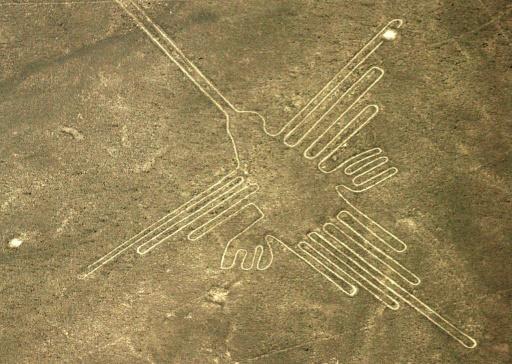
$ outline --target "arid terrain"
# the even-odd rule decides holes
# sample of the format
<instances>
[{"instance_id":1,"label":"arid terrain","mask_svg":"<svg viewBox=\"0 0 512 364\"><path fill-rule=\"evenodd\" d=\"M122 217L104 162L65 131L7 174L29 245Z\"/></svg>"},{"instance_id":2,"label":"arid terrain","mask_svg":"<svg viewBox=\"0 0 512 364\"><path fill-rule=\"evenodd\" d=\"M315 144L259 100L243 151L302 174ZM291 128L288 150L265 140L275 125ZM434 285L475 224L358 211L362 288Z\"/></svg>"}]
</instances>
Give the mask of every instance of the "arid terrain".
<instances>
[{"instance_id":1,"label":"arid terrain","mask_svg":"<svg viewBox=\"0 0 512 364\"><path fill-rule=\"evenodd\" d=\"M512 359L512 225L510 215L512 204L512 5L506 0L407 1L329 0L239 0L137 1L138 5L238 109L255 111L266 120L269 130L280 130L379 31L395 18L404 23L366 63L386 72L360 102L379 105L379 113L342 148L350 156L379 146L399 173L366 191L342 194L352 203L407 244L407 251L392 256L422 280L410 291L479 344L469 350L407 304L393 311L363 289L351 298L283 246L273 245L273 264L266 270L221 269L221 259L230 232L241 227L234 221L194 241L179 233L143 256L131 249L83 279L78 279L87 266L236 168L236 157L225 116L207 96L158 48L116 1L1 1L0 6L0 363L371 363L510 363ZM263 134L262 141L236 140L262 187L255 199L269 217L268 232L285 237L288 229L301 237L335 216L330 213L345 207L335 188L337 175L318 172L314 163L277 139ZM256 229L250 239L261 239Z\"/></svg>"}]
</instances>

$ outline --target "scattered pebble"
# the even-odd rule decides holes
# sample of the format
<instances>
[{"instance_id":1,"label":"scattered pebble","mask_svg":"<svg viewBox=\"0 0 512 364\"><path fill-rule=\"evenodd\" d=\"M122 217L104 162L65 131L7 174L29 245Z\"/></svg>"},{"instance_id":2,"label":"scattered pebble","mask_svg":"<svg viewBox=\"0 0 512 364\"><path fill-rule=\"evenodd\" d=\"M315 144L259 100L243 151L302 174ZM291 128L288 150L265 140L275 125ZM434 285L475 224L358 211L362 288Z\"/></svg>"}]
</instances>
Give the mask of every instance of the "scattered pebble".
<instances>
[{"instance_id":1,"label":"scattered pebble","mask_svg":"<svg viewBox=\"0 0 512 364\"><path fill-rule=\"evenodd\" d=\"M119 153L118 154L118 149L117 149L113 147L108 147L106 150L108 154L112 157L117 157Z\"/></svg>"},{"instance_id":2,"label":"scattered pebble","mask_svg":"<svg viewBox=\"0 0 512 364\"><path fill-rule=\"evenodd\" d=\"M389 29L385 31L382 36L385 40L390 41L392 41L396 39L397 34L396 30L392 29Z\"/></svg>"},{"instance_id":3,"label":"scattered pebble","mask_svg":"<svg viewBox=\"0 0 512 364\"><path fill-rule=\"evenodd\" d=\"M212 302L219 304L224 304L228 295L229 291L224 288L220 287L214 287L209 290L207 298Z\"/></svg>"},{"instance_id":4,"label":"scattered pebble","mask_svg":"<svg viewBox=\"0 0 512 364\"><path fill-rule=\"evenodd\" d=\"M14 238L10 240L8 244L9 248L10 248L14 249L19 247L23 244L23 240L22 240L18 238Z\"/></svg>"},{"instance_id":5,"label":"scattered pebble","mask_svg":"<svg viewBox=\"0 0 512 364\"><path fill-rule=\"evenodd\" d=\"M83 140L84 138L84 136L76 129L71 127L61 126L60 129L61 132L71 135L74 139L79 140Z\"/></svg>"},{"instance_id":6,"label":"scattered pebble","mask_svg":"<svg viewBox=\"0 0 512 364\"><path fill-rule=\"evenodd\" d=\"M398 223L401 224L407 225L410 228L416 230L418 230L418 227L416 223L413 219L409 218L403 218L398 220Z\"/></svg>"}]
</instances>

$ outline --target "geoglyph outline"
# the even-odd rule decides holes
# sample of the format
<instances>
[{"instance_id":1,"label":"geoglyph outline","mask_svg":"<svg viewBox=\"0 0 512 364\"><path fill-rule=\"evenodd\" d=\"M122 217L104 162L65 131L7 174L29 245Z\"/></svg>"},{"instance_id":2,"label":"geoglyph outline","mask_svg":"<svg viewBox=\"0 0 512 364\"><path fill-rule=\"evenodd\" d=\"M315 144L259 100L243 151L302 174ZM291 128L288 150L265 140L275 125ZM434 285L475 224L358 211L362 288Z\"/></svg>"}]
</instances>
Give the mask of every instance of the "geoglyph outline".
<instances>
[{"instance_id":1,"label":"geoglyph outline","mask_svg":"<svg viewBox=\"0 0 512 364\"><path fill-rule=\"evenodd\" d=\"M347 207L338 213L334 222L326 222L315 231L307 234L307 239L298 242L295 247L273 236L264 236L269 247L273 242L278 242L349 296L354 296L361 287L391 309L396 310L400 307L400 301L404 302L429 320L465 347L474 348L478 343L413 295L389 275L395 275L411 286L420 285L420 279L382 250L386 247L398 253L405 251L407 247L405 243L354 206L344 197L342 188L354 192L362 192L373 187L396 174L398 170L392 167L366 180L357 181L388 162L388 157L379 156L383 151L379 148L372 148L349 158L330 171L322 167L340 148L344 148L348 140L372 120L378 111L378 106L370 105L362 110L375 106L375 112L332 150L320 160L317 167L323 173L331 173L341 168L348 175L354 175L354 189L340 184L336 189ZM402 27L402 19L393 19L375 35L305 106L275 134L269 132L264 118L256 112L238 110L222 94L182 52L159 26L153 22L133 0L115 0L150 38L211 101L226 116L226 130L232 142L238 167L241 163L234 138L229 129L230 112L256 114L263 120L264 133L273 138L285 133L284 143L291 148L301 143L302 136L295 142L288 141L298 128L330 97L336 97L336 91L342 83L384 43L383 33ZM143 255L210 212L227 202L229 206L196 229L189 232L187 236L189 240L197 240L219 225L248 208L255 208L260 214L258 218L228 242L227 247L236 237L249 229L265 217L258 206L246 200L260 188L257 184L247 183L243 176L237 175L235 170L173 211L122 244L89 266L80 278L84 278L138 243L137 252ZM382 78L384 71L378 67L371 67L380 73L379 78L350 105L349 110ZM337 105L333 105L328 110L313 121L313 125L306 130L307 135ZM254 258L249 267L244 266L246 256L243 251L238 251L243 255L241 268L249 270L254 267ZM307 155L308 147L302 156L308 159L313 159L321 155ZM255 269L266 270L272 262L260 268L258 259ZM370 241L369 236L382 245L382 249ZM154 236L140 244L139 242L156 232ZM155 242L148 249L140 249L151 242ZM220 265L227 270L233 267L223 267L224 254ZM352 223L347 223L346 218L353 219ZM408 280L404 274L414 278ZM355 122L353 117L349 124ZM383 270L391 270L389 274ZM233 264L237 261L236 255Z\"/></svg>"}]
</instances>

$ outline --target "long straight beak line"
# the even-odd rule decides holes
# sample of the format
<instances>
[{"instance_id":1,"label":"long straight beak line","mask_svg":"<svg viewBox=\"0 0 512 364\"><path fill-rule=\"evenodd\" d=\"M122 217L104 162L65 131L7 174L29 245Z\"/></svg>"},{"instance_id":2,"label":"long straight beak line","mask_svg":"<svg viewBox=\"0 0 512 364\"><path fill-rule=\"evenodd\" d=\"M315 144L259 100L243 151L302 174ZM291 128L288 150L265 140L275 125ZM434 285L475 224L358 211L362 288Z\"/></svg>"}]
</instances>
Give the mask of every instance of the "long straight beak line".
<instances>
[{"instance_id":1,"label":"long straight beak line","mask_svg":"<svg viewBox=\"0 0 512 364\"><path fill-rule=\"evenodd\" d=\"M132 0L114 0L135 22L168 58L177 65L182 72L194 83L202 93L206 96L225 114L229 111L238 111L234 106L216 87L185 55L168 35Z\"/></svg>"}]
</instances>

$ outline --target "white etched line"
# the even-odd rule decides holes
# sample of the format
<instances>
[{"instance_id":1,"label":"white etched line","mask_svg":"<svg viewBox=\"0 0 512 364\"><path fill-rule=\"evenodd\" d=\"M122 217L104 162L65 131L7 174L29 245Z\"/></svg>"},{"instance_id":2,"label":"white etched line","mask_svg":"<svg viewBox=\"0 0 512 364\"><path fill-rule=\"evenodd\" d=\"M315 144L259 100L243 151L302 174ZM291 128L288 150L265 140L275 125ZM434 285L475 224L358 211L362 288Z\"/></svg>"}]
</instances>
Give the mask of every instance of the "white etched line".
<instances>
[{"instance_id":1,"label":"white etched line","mask_svg":"<svg viewBox=\"0 0 512 364\"><path fill-rule=\"evenodd\" d=\"M342 234L346 243L350 242L350 249L363 260L368 260L368 258L364 258L361 254L356 252L354 248L378 262L376 266L372 264L372 268L382 271L379 267L383 267L395 274L408 283L412 285L417 285L421 282L420 278L373 244L355 229L358 228L362 228L358 224L348 223L344 217L351 215L348 213L343 211L338 215L339 225L331 224L325 224L323 228L325 232L328 232L331 236L335 236L338 240L342 240L339 234ZM347 229L351 232L349 234L343 229Z\"/></svg>"},{"instance_id":2,"label":"white etched line","mask_svg":"<svg viewBox=\"0 0 512 364\"><path fill-rule=\"evenodd\" d=\"M418 312L464 346L468 348L474 348L477 344L475 340L463 332L427 305L402 287L392 279L389 277L380 273L376 268L371 270L377 274L366 271L370 276L381 284L385 286L387 290L391 292ZM350 250L344 243L326 231L326 234L330 236L333 240L342 245ZM366 265L371 266L371 263Z\"/></svg>"},{"instance_id":3,"label":"white etched line","mask_svg":"<svg viewBox=\"0 0 512 364\"><path fill-rule=\"evenodd\" d=\"M242 177L235 177L219 188L211 193L205 196L200 200L195 203L191 204L185 208L185 213L193 213L202 208L207 204L216 199L226 194L228 194L232 191L241 186L245 183L245 179Z\"/></svg>"},{"instance_id":4,"label":"white etched line","mask_svg":"<svg viewBox=\"0 0 512 364\"><path fill-rule=\"evenodd\" d=\"M382 183L393 176L398 173L398 169L393 166L361 183L358 188L354 188L346 185L340 185L339 187L345 188L345 189L355 193L361 193Z\"/></svg>"},{"instance_id":5,"label":"white etched line","mask_svg":"<svg viewBox=\"0 0 512 364\"><path fill-rule=\"evenodd\" d=\"M395 291L403 301L446 333L465 347L471 349L477 347L477 341L465 333L415 296L403 288L395 282L391 280L387 284L395 289L392 291Z\"/></svg>"},{"instance_id":6,"label":"white etched line","mask_svg":"<svg viewBox=\"0 0 512 364\"><path fill-rule=\"evenodd\" d=\"M152 236L146 235L146 241L140 244L137 251L144 251L143 247L149 244L165 234L171 234L170 237L179 232L184 228L189 226L195 221L213 210L218 206L226 202L229 202L233 197L247 189L247 186L239 183L236 183L219 195L214 195L214 199L209 199L204 203L194 205L185 210L185 212L179 215L180 219L177 221L170 221L164 225L160 226L164 229L160 231L155 230L152 232ZM167 224L171 222L173 223L171 225Z\"/></svg>"},{"instance_id":7,"label":"white etched line","mask_svg":"<svg viewBox=\"0 0 512 364\"><path fill-rule=\"evenodd\" d=\"M226 130L232 144L238 167L242 166L241 165L237 146L229 128L230 118L229 112L234 112L239 114L246 113L251 113L259 116L263 123L263 128L266 134L272 136L278 135L269 133L266 127L266 121L261 115L255 112L241 111L236 108L184 54L164 31L146 15L144 11L135 3L129 0L115 0L133 19L136 23L163 52L170 59L175 63L178 67L199 89L204 94L224 113L226 120ZM373 40L379 40L377 48L383 43L382 37L385 32L399 28L402 24L402 20L396 19L391 21L375 36ZM368 44L356 54L347 66L363 55L362 60L358 63L354 69L376 50L368 48ZM343 70L334 77L332 81L347 78L348 74L342 77ZM327 91L328 92L323 96L328 97L335 89ZM330 87L329 83L324 88L326 90ZM321 90L317 96L322 95Z\"/></svg>"},{"instance_id":8,"label":"white etched line","mask_svg":"<svg viewBox=\"0 0 512 364\"><path fill-rule=\"evenodd\" d=\"M251 195L246 196L248 197L243 198L238 201L233 205L224 210L215 217L198 227L191 231L186 237L191 241L195 241L201 238L217 227L221 225L230 220L245 210L251 207L257 207L252 203L248 203L244 205L240 205Z\"/></svg>"},{"instance_id":9,"label":"white etched line","mask_svg":"<svg viewBox=\"0 0 512 364\"><path fill-rule=\"evenodd\" d=\"M360 98L364 96L369 89L367 89L364 93L336 118L308 147L304 152L304 156L308 159L314 159L318 157L333 145L337 144L341 147L344 147L346 143L350 139L372 120L377 115L379 111L378 105L372 104L367 106L355 116L345 125L341 126L341 121L347 113L351 111L358 102ZM357 128L355 133L341 142L336 143L347 130L352 127L352 124L359 125L363 124L361 127ZM368 111L372 112L367 116ZM361 118L364 122L360 122Z\"/></svg>"},{"instance_id":10,"label":"white etched line","mask_svg":"<svg viewBox=\"0 0 512 364\"><path fill-rule=\"evenodd\" d=\"M317 106L317 109L299 122L294 128L285 135L284 141L287 146L294 147L304 140L305 137L315 129L320 129L320 124L329 123L328 117L334 115L335 123L359 101L372 88L380 81L384 74L384 70L374 66L369 69L360 77L346 90L339 96L337 90L330 95L322 104ZM373 80L344 111L338 110L342 104L347 95L355 94L359 87L370 80ZM340 112L340 116L335 116L336 112Z\"/></svg>"},{"instance_id":11,"label":"white etched line","mask_svg":"<svg viewBox=\"0 0 512 364\"><path fill-rule=\"evenodd\" d=\"M369 69L353 84L340 96L331 103L327 110L319 117L312 112L307 117L303 119L291 130L284 136L284 144L292 148L302 142L306 136L316 128L327 116L333 112L343 100L348 95L360 85L364 81L374 79L371 83L352 103L347 110L340 115L343 115L350 109L375 85L380 81L384 74L384 70L374 66ZM329 104L332 100L325 100L324 103ZM331 95L336 98L334 91ZM316 110L322 105L317 105ZM377 78L373 79L374 75ZM321 112L324 110L318 110Z\"/></svg>"},{"instance_id":12,"label":"white etched line","mask_svg":"<svg viewBox=\"0 0 512 364\"><path fill-rule=\"evenodd\" d=\"M245 172L240 170L244 165L240 158L239 152L235 141L230 129L230 123L243 114L250 114L258 116L261 119L264 131L266 131L264 118L260 114L250 111L240 111L223 96L219 91L204 75L183 53L161 28L150 19L139 6L132 1L126 0L115 0L133 19L136 23L163 52L170 60L174 62L183 73L193 82L195 86L213 102L225 116L226 122L226 132L232 144L237 164L237 167L234 173ZM269 267L261 264L261 255L256 266L261 270Z\"/></svg>"},{"instance_id":13,"label":"white etched line","mask_svg":"<svg viewBox=\"0 0 512 364\"><path fill-rule=\"evenodd\" d=\"M222 112L226 113L230 110L237 111L235 107L229 101L213 84L184 54L164 31L156 23L152 21L140 7L134 1L128 0L115 0L136 23L149 37L179 68Z\"/></svg>"},{"instance_id":14,"label":"white etched line","mask_svg":"<svg viewBox=\"0 0 512 364\"><path fill-rule=\"evenodd\" d=\"M385 32L391 29L399 29L404 22L400 19L392 20L384 27L369 41L361 49L313 98L289 121L276 134L272 134L272 136L276 136L293 127L297 120L308 117L311 113L329 97L343 81L347 78L361 65L383 44L382 37Z\"/></svg>"},{"instance_id":15,"label":"white etched line","mask_svg":"<svg viewBox=\"0 0 512 364\"><path fill-rule=\"evenodd\" d=\"M309 262L316 262L311 265L316 265L320 268L317 270L322 270L323 275L331 277L333 281L339 282L340 281L346 285L347 282L350 282L350 287L341 289L343 288L337 287L341 290L346 294L350 296L354 296L358 291L357 287L354 285L358 282L348 273L329 259L319 251L312 247L309 243L303 241L296 245L300 250L310 258Z\"/></svg>"},{"instance_id":16,"label":"white etched line","mask_svg":"<svg viewBox=\"0 0 512 364\"><path fill-rule=\"evenodd\" d=\"M251 203L244 207L247 208L251 207L257 211L259 216L242 230L233 236L227 243L221 259L220 267L225 270L232 269L239 259L238 255L242 253L243 257L239 267L243 270L252 270L255 265L257 270L265 270L269 268L273 261L273 254L272 249L269 249L270 258L266 265L260 265L263 254L263 247L260 245L256 246L252 262L248 268L245 264L245 260L247 256L247 251L244 249L238 249L234 256L231 260L231 264L227 264L229 250L233 241L240 238L243 234L251 229L262 220L266 217L259 207L252 203ZM244 209L239 209L233 216L244 211Z\"/></svg>"},{"instance_id":17,"label":"white etched line","mask_svg":"<svg viewBox=\"0 0 512 364\"><path fill-rule=\"evenodd\" d=\"M348 141L367 125L371 122L374 117L379 113L379 107L373 104L367 106L362 110L341 130L330 140L320 152L319 154L324 152L329 147L334 145L335 147L320 160L319 165L320 170L326 173L331 173L340 167L337 167L327 172L325 167L323 165L337 153L340 149L345 148ZM348 136L342 137L352 125L356 126Z\"/></svg>"},{"instance_id":18,"label":"white etched line","mask_svg":"<svg viewBox=\"0 0 512 364\"><path fill-rule=\"evenodd\" d=\"M336 162L336 168L328 169L324 164L326 163L326 159L324 157L324 161L320 162L320 167L325 173L329 173L340 168L347 166L357 165L362 162L364 162L375 157L376 156L382 153L382 149L377 147L362 152L346 159L341 162ZM345 169L344 174L348 174Z\"/></svg>"},{"instance_id":19,"label":"white etched line","mask_svg":"<svg viewBox=\"0 0 512 364\"><path fill-rule=\"evenodd\" d=\"M233 147L238 168L241 163L239 158L237 146L229 128L230 113L249 113L247 112L238 110L216 87L184 54L165 32L154 22L145 13L137 4L130 0L115 0L118 5L133 19L138 26L151 40L192 82L224 115L226 120L226 132ZM261 115L254 113L261 117L264 124L264 120Z\"/></svg>"},{"instance_id":20,"label":"white etched line","mask_svg":"<svg viewBox=\"0 0 512 364\"><path fill-rule=\"evenodd\" d=\"M273 242L272 240L279 243L312 268L337 287L341 291L347 295L351 297L357 295L358 289L356 286L340 276L336 275L336 279L327 274L326 274L325 270L321 268L299 253L289 245L278 239L274 237L267 237L267 241ZM348 276L347 275L348 279L353 279Z\"/></svg>"},{"instance_id":21,"label":"white etched line","mask_svg":"<svg viewBox=\"0 0 512 364\"><path fill-rule=\"evenodd\" d=\"M329 223L323 225L323 231L325 234L325 240L329 245L336 252L335 256L339 258L339 253L348 260L345 264L349 264L353 271L357 272L358 276L368 282L373 282L373 285L383 292L390 290L388 288L379 277L385 275L363 257L355 251L342 239L337 236L332 235L326 228ZM393 309L399 309L398 305ZM376 297L381 300L380 297Z\"/></svg>"},{"instance_id":22,"label":"white etched line","mask_svg":"<svg viewBox=\"0 0 512 364\"><path fill-rule=\"evenodd\" d=\"M357 115L354 121L354 118L351 123L346 126L341 132L336 135L332 142L332 143L336 143L345 131L354 123L358 126L346 137L338 144L338 148L345 145L358 133L377 115L379 111L379 107L376 105L369 105L362 110L362 115L363 115L370 110L371 114L365 119L360 117L361 115ZM359 121L360 119L365 120L361 123L355 123L355 121ZM327 145L329 146L332 144L330 143Z\"/></svg>"},{"instance_id":23,"label":"white etched line","mask_svg":"<svg viewBox=\"0 0 512 364\"><path fill-rule=\"evenodd\" d=\"M221 179L205 190L158 220L118 246L108 253L89 265L84 273L79 275L81 279L85 278L106 264L119 256L157 229L175 219L186 210L186 208L197 203L212 194L215 194L217 190L221 189L226 185L222 185L226 179L232 178L231 173ZM232 183L229 180L227 184Z\"/></svg>"},{"instance_id":24,"label":"white etched line","mask_svg":"<svg viewBox=\"0 0 512 364\"><path fill-rule=\"evenodd\" d=\"M379 107L374 104L365 107L356 115L339 131L335 130L335 127L344 115L340 115L323 134L316 139L305 152L305 156L309 159L313 159L319 156L332 146L335 146L331 152L327 153L325 157L319 162L319 169L325 173L328 173L323 165L330 158L340 149L345 147L349 140L355 136L358 133L375 118L379 111ZM349 135L344 137L344 134L353 129ZM322 148L319 150L314 150L318 148ZM339 168L335 168L333 171Z\"/></svg>"},{"instance_id":25,"label":"white etched line","mask_svg":"<svg viewBox=\"0 0 512 364\"><path fill-rule=\"evenodd\" d=\"M208 220L192 230L187 236L188 239L192 241L198 240L221 224L228 220L236 214L240 213L243 210L250 204L248 204L241 206L239 205L246 200L252 195L258 191L259 188L249 189L247 194L239 197L234 201L230 201L230 203L227 207L223 205L221 212L216 213L213 217Z\"/></svg>"},{"instance_id":26,"label":"white etched line","mask_svg":"<svg viewBox=\"0 0 512 364\"><path fill-rule=\"evenodd\" d=\"M256 192L259 187L256 185L245 185L240 189L234 188L221 195L200 208L193 213L186 216L184 218L170 226L155 236L148 240L138 246L137 251L140 255L144 255L172 237L173 236L192 224L193 222L227 202L237 201L236 199L238 195L248 190ZM162 239L157 240L161 235L169 234Z\"/></svg>"},{"instance_id":27,"label":"white etched line","mask_svg":"<svg viewBox=\"0 0 512 364\"><path fill-rule=\"evenodd\" d=\"M348 164L353 161L355 160L355 162L351 163L350 166L356 166L363 162L368 161L366 160L371 159L379 155L383 152L381 148L377 147L362 152L348 159L347 160L344 164Z\"/></svg>"},{"instance_id":28,"label":"white etched line","mask_svg":"<svg viewBox=\"0 0 512 364\"><path fill-rule=\"evenodd\" d=\"M343 201L345 205L349 207L351 211L343 210L351 214L352 218L359 224L368 232L372 235L381 243L391 249L397 252L403 252L407 249L407 245L400 239L392 233L383 227L368 216L358 209L345 198L343 194L345 191L338 189L338 193L340 197Z\"/></svg>"},{"instance_id":29,"label":"white etched line","mask_svg":"<svg viewBox=\"0 0 512 364\"><path fill-rule=\"evenodd\" d=\"M376 174L369 177L365 176L367 173L362 174L358 176L353 179L353 184L359 188L353 188L349 186L341 185L350 191L358 193L363 192L377 185L394 176L399 170L395 167L391 167ZM359 182L359 179L363 179L361 178L365 177L367 178Z\"/></svg>"},{"instance_id":30,"label":"white etched line","mask_svg":"<svg viewBox=\"0 0 512 364\"><path fill-rule=\"evenodd\" d=\"M357 178L365 175L371 172L377 168L385 164L389 161L389 157L382 157L373 156L363 160L359 160L356 162L347 166L344 170L344 174L351 176L355 174Z\"/></svg>"},{"instance_id":31,"label":"white etched line","mask_svg":"<svg viewBox=\"0 0 512 364\"><path fill-rule=\"evenodd\" d=\"M327 254L346 267L350 273L349 274L358 284L361 288L365 290L389 308L393 310L398 310L400 306L399 302L392 296L385 286L381 285L380 282L375 280L368 276L367 272L364 267L360 265L354 257L335 241L330 241L329 237L317 232L309 233L308 237Z\"/></svg>"},{"instance_id":32,"label":"white etched line","mask_svg":"<svg viewBox=\"0 0 512 364\"><path fill-rule=\"evenodd\" d=\"M233 144L239 168L241 166L240 161L234 140L229 128L230 116L235 120L235 115L245 113L251 113L260 117L263 121L263 127L266 132L265 121L258 113L246 111L238 111L185 56L158 26L152 22L134 2L127 0L117 0L116 2L122 6L152 40L180 69L226 116L226 124L227 132L230 137ZM426 310L424 306L410 298L410 304L425 315L433 322L455 337L461 338L461 342L468 347L473 347L477 345L473 339L465 340L463 336L458 334L455 327L453 331L448 321L443 322L441 318L433 311ZM396 31L391 26L381 34L383 40L393 40L396 36ZM243 249L239 249L235 255L244 254L244 261L242 264L242 269L250 269L254 264L254 258L249 267L245 266L245 259L247 256L247 251ZM387 24L397 28L401 27L402 22L398 18ZM329 84L324 87L328 94L336 91L336 89L329 90ZM198 216L192 215L196 220L202 217L204 214ZM137 14L134 14L125 6L129 6ZM222 199L213 209L224 203ZM186 223L179 228L183 228L191 224ZM316 97L312 100L312 104L317 103ZM261 262L261 253L258 260L258 266ZM376 49L370 49L369 54L373 53ZM258 246L257 251L262 251L262 247ZM388 280L392 283L395 283L386 277L383 280ZM260 218L265 217L261 212ZM326 95L319 92L319 96ZM270 237L266 237L267 244ZM142 19L136 17L142 15ZM200 212L204 209L200 209L196 212ZM338 191L341 195L339 188Z\"/></svg>"},{"instance_id":33,"label":"white etched line","mask_svg":"<svg viewBox=\"0 0 512 364\"><path fill-rule=\"evenodd\" d=\"M352 192L360 193L372 188L390 178L394 176L398 171L397 167L392 167L385 169L381 168L390 160L385 156L376 157L383 152L381 148L374 148L363 152L344 160L340 164L333 155L327 160L323 159L319 164L319 169L326 174L331 173L341 168L345 167L343 171L347 176L351 176L357 173L357 175L351 179L351 185L343 184L337 188L344 188ZM337 148L337 155L343 148ZM331 166L327 167L328 161Z\"/></svg>"},{"instance_id":34,"label":"white etched line","mask_svg":"<svg viewBox=\"0 0 512 364\"><path fill-rule=\"evenodd\" d=\"M331 223L326 223L323 227L323 232L340 244L341 244L346 251L352 256L355 263L368 274L375 278L375 273L384 275L385 274L377 267L370 262L364 257L371 252L359 246L353 241L349 235L343 233L344 237L340 236L339 231L337 231L337 226ZM362 252L359 252L354 249L362 250ZM352 244L347 243L347 241L351 241ZM375 261L375 257L373 256L373 257Z\"/></svg>"},{"instance_id":35,"label":"white etched line","mask_svg":"<svg viewBox=\"0 0 512 364\"><path fill-rule=\"evenodd\" d=\"M166 221L156 228L146 234L135 242L135 244L140 244L139 248L158 238L158 237L171 231L172 235L180 231L205 213L205 208L207 212L214 208L212 204L218 203L219 199L222 202L230 198L247 187L243 183L245 182L243 178L238 177L232 180L231 180L220 188L205 196L199 201L193 204L188 205L184 210L179 212L173 219ZM145 238L146 241L142 243L139 242Z\"/></svg>"}]
</instances>

